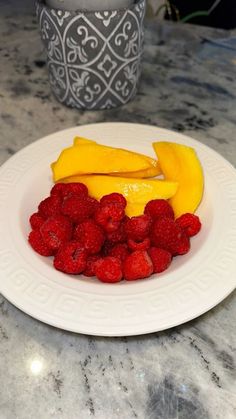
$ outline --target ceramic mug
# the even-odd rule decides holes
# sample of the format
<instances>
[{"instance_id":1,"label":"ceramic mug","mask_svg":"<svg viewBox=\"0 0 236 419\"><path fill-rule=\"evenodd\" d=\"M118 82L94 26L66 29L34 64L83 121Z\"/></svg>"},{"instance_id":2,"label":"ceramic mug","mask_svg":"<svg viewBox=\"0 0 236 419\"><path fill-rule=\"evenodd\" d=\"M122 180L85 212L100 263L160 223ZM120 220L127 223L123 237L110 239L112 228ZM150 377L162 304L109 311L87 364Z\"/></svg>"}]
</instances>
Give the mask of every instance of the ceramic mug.
<instances>
[{"instance_id":1,"label":"ceramic mug","mask_svg":"<svg viewBox=\"0 0 236 419\"><path fill-rule=\"evenodd\" d=\"M43 0L36 0L36 12L39 23L41 36L47 53L47 64L51 89L58 100L65 105L81 109L102 109L113 108L125 104L135 96L140 76L144 34L143 29L143 21L145 13L145 0L137 0L130 8L107 11L72 11L60 10L47 7Z\"/></svg>"},{"instance_id":2,"label":"ceramic mug","mask_svg":"<svg viewBox=\"0 0 236 419\"><path fill-rule=\"evenodd\" d=\"M46 0L45 3L46 3L48 7L63 10L71 10L69 11L76 10L97 10L95 11L104 10L113 10L114 8L114 2L115 4L115 8L117 9L129 7L134 3L134 0ZM79 8L78 6L79 3Z\"/></svg>"}]
</instances>

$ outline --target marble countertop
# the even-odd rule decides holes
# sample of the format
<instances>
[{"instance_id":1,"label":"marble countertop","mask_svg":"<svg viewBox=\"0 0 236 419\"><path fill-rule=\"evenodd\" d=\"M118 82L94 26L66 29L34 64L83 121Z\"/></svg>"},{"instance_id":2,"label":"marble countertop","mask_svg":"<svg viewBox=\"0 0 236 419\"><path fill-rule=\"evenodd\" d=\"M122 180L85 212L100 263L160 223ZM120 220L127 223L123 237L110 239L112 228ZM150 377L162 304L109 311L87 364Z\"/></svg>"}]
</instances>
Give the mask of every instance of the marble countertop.
<instances>
[{"instance_id":1,"label":"marble countertop","mask_svg":"<svg viewBox=\"0 0 236 419\"><path fill-rule=\"evenodd\" d=\"M234 293L211 311L197 319L174 329L145 336L126 338L96 338L64 332L41 323L27 316L0 296L0 419L116 419L234 419L236 415L236 337L235 330L236 306L236 294ZM71 126L102 121L122 121L152 124L186 133L216 150L236 166L236 144L235 140L236 114L236 86L235 82L236 60L234 38L236 33L187 25L180 25L156 21L147 24L145 54L141 87L134 101L123 107L115 110L92 112L71 110L60 105L50 93L44 56L35 18L30 5L23 11L4 6L0 18L0 117L1 121L0 144L0 159L1 163L23 147L45 135Z\"/></svg>"}]
</instances>

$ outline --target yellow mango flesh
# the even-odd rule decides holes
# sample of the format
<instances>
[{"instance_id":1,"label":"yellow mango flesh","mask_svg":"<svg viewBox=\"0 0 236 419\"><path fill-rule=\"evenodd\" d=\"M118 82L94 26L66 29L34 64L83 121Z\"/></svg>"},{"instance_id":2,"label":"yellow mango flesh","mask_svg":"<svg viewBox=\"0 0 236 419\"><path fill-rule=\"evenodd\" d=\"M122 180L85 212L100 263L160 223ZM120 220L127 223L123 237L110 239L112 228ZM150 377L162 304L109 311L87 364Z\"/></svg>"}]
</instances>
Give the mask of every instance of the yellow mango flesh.
<instances>
[{"instance_id":1,"label":"yellow mango flesh","mask_svg":"<svg viewBox=\"0 0 236 419\"><path fill-rule=\"evenodd\" d=\"M145 157L122 149L99 145L95 143L89 143L78 146L74 146L64 149L61 153L57 161L51 165L54 182L69 176L93 173L97 173L101 174L105 173L124 172L134 172L152 167L148 159Z\"/></svg>"},{"instance_id":2,"label":"yellow mango flesh","mask_svg":"<svg viewBox=\"0 0 236 419\"><path fill-rule=\"evenodd\" d=\"M82 176L75 176L64 179L61 181L66 183L73 182L80 182L85 184L88 188L90 196L100 200L102 196L115 192L119 193L126 197L127 201L134 204L142 204L144 205L152 199L169 199L176 193L178 186L177 182L161 180L151 180L135 179L120 177L116 177L105 175L86 175Z\"/></svg>"},{"instance_id":3,"label":"yellow mango flesh","mask_svg":"<svg viewBox=\"0 0 236 419\"><path fill-rule=\"evenodd\" d=\"M158 163L156 167L151 167L147 169L134 172L113 173L110 175L123 177L138 178L152 178L160 175L161 173L160 167Z\"/></svg>"},{"instance_id":4,"label":"yellow mango flesh","mask_svg":"<svg viewBox=\"0 0 236 419\"><path fill-rule=\"evenodd\" d=\"M202 199L204 187L204 177L202 168L200 162L194 149L184 145L168 142L156 142L152 144L157 155L161 170L166 180L178 182L179 186L175 195L170 199L170 203L173 208L176 218L187 212L194 213Z\"/></svg>"},{"instance_id":5,"label":"yellow mango flesh","mask_svg":"<svg viewBox=\"0 0 236 419\"><path fill-rule=\"evenodd\" d=\"M142 215L144 212L145 207L147 203L131 203L128 201L127 200L127 205L125 211L125 212L128 217L132 217Z\"/></svg>"},{"instance_id":6,"label":"yellow mango flesh","mask_svg":"<svg viewBox=\"0 0 236 419\"><path fill-rule=\"evenodd\" d=\"M141 170L133 172L125 172L111 173L111 175L118 176L126 177L139 178L148 178L155 177L161 174L160 166L157 161L157 160L145 155L138 153L132 152L133 154L144 157L146 159L147 159L151 167L144 170ZM73 145L76 146L80 146L78 145L93 143L98 144L93 140L92 140L82 137L75 137L73 141Z\"/></svg>"},{"instance_id":7,"label":"yellow mango flesh","mask_svg":"<svg viewBox=\"0 0 236 419\"><path fill-rule=\"evenodd\" d=\"M83 137L80 137L76 136L73 141L73 145L75 146L83 144L88 144L95 143L95 144L97 143L93 140L88 139Z\"/></svg>"}]
</instances>

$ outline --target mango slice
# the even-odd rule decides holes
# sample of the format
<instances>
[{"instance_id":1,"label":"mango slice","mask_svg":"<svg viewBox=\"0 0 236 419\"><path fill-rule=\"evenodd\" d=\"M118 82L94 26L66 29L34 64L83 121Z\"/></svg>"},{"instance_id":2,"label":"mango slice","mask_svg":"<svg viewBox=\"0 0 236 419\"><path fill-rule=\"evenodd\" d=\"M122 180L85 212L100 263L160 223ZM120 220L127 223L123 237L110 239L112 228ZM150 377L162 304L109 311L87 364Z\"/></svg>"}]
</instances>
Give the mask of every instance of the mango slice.
<instances>
[{"instance_id":1,"label":"mango slice","mask_svg":"<svg viewBox=\"0 0 236 419\"><path fill-rule=\"evenodd\" d=\"M91 196L99 200L103 196L115 192L120 193L125 196L130 203L135 203L144 204L153 199L159 199L157 198L167 199L171 198L176 192L179 184L176 182L161 180L151 180L135 179L120 177L115 177L107 175L85 175L83 176L75 176L62 179L62 182L68 183L71 182L82 182L88 187L89 193Z\"/></svg>"},{"instance_id":2,"label":"mango slice","mask_svg":"<svg viewBox=\"0 0 236 419\"><path fill-rule=\"evenodd\" d=\"M113 173L110 174L113 176L127 177L134 178L152 178L160 175L161 173L160 167L158 161L156 167L154 167L154 166L147 169L134 172Z\"/></svg>"},{"instance_id":3,"label":"mango slice","mask_svg":"<svg viewBox=\"0 0 236 419\"><path fill-rule=\"evenodd\" d=\"M100 144L93 140L82 137L75 137L73 141L73 145L76 146L84 144L96 144L102 146L100 147L104 146ZM151 166L157 167L157 161L149 156L145 155L144 154L131 151L129 151L131 153L135 155L140 156L148 160ZM122 150L126 151L128 150L123 149Z\"/></svg>"},{"instance_id":4,"label":"mango slice","mask_svg":"<svg viewBox=\"0 0 236 419\"><path fill-rule=\"evenodd\" d=\"M83 137L80 137L76 136L73 141L73 145L75 146L83 144L88 144L95 143L95 144L97 143L93 140L88 139Z\"/></svg>"},{"instance_id":5,"label":"mango slice","mask_svg":"<svg viewBox=\"0 0 236 419\"><path fill-rule=\"evenodd\" d=\"M170 204L172 205L176 218L187 212L194 213L202 199L204 187L204 177L202 168L200 162L194 149L184 145L168 142L154 142L153 146L158 158L162 173L167 181L176 181L179 185L177 192L170 200Z\"/></svg>"},{"instance_id":6,"label":"mango slice","mask_svg":"<svg viewBox=\"0 0 236 419\"><path fill-rule=\"evenodd\" d=\"M144 157L146 159L147 159L150 164L151 167L145 170L141 170L134 172L129 172L111 173L111 175L118 176L126 177L139 178L148 178L155 177L161 174L160 166L156 160L148 156L138 153L132 152L133 154ZM78 145L93 143L98 144L93 140L92 140L82 137L75 137L73 141L73 145L76 146L80 146Z\"/></svg>"},{"instance_id":7,"label":"mango slice","mask_svg":"<svg viewBox=\"0 0 236 419\"><path fill-rule=\"evenodd\" d=\"M99 174L118 172L133 172L146 169L152 167L147 158L142 156L122 149L99 145L95 143L82 144L79 146L74 146L64 149L61 153L57 161L52 164L51 166L53 173L53 179L56 181L69 176L93 173L101 173Z\"/></svg>"}]
</instances>

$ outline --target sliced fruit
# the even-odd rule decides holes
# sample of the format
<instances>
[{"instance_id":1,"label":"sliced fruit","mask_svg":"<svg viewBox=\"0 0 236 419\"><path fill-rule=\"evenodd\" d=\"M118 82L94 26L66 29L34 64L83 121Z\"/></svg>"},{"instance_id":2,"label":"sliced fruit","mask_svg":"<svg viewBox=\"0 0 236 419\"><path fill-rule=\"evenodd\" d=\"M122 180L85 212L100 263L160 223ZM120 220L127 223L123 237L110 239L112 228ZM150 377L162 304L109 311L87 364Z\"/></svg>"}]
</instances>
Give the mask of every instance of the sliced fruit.
<instances>
[{"instance_id":1,"label":"sliced fruit","mask_svg":"<svg viewBox=\"0 0 236 419\"><path fill-rule=\"evenodd\" d=\"M155 177L161 174L160 165L159 165L157 160L143 154L139 153L132 152L133 154L144 157L146 159L147 159L150 164L151 167L145 170L141 170L133 172L129 172L111 173L111 175L118 176L126 177L141 178L148 178ZM89 144L93 143L99 145L93 140L88 139L83 137L75 137L73 143L74 146L78 146L84 144Z\"/></svg>"},{"instance_id":2,"label":"sliced fruit","mask_svg":"<svg viewBox=\"0 0 236 419\"><path fill-rule=\"evenodd\" d=\"M128 201L127 200L127 205L125 209L125 212L128 217L132 217L142 215L144 213L144 209L146 205L147 201L146 203L132 203Z\"/></svg>"},{"instance_id":3,"label":"sliced fruit","mask_svg":"<svg viewBox=\"0 0 236 419\"><path fill-rule=\"evenodd\" d=\"M57 161L51 165L54 181L57 181L66 177L78 174L101 173L124 172L132 172L146 169L152 167L152 166L146 157L122 149L99 145L94 143L90 144L82 144L79 146L74 146L64 149L61 153Z\"/></svg>"},{"instance_id":4,"label":"sliced fruit","mask_svg":"<svg viewBox=\"0 0 236 419\"><path fill-rule=\"evenodd\" d=\"M131 179L133 178L116 177L105 175L85 175L83 176L75 176L62 179L62 182L68 183L71 182L79 182L83 183L88 187L89 193L93 198L99 199L103 196L114 192L121 193L131 203L141 203L145 205L150 200L159 198L168 199L176 193L178 186L177 182L163 180Z\"/></svg>"},{"instance_id":5,"label":"sliced fruit","mask_svg":"<svg viewBox=\"0 0 236 419\"><path fill-rule=\"evenodd\" d=\"M201 201L203 195L204 185L204 177L202 168L200 162L194 149L185 145L168 142L156 142L152 144L157 155L161 170L166 180L171 181L175 181L179 183L178 189L175 195L170 199L170 203L173 208L176 217L189 212L194 213Z\"/></svg>"},{"instance_id":6,"label":"sliced fruit","mask_svg":"<svg viewBox=\"0 0 236 419\"><path fill-rule=\"evenodd\" d=\"M96 141L92 140L82 137L80 137L76 136L73 141L73 145L75 146L85 144L90 144L95 143L96 145Z\"/></svg>"},{"instance_id":7,"label":"sliced fruit","mask_svg":"<svg viewBox=\"0 0 236 419\"><path fill-rule=\"evenodd\" d=\"M156 167L154 167L154 166L147 169L134 172L113 173L110 174L113 176L127 177L134 178L152 178L160 175L161 173L160 167L158 161Z\"/></svg>"}]
</instances>

